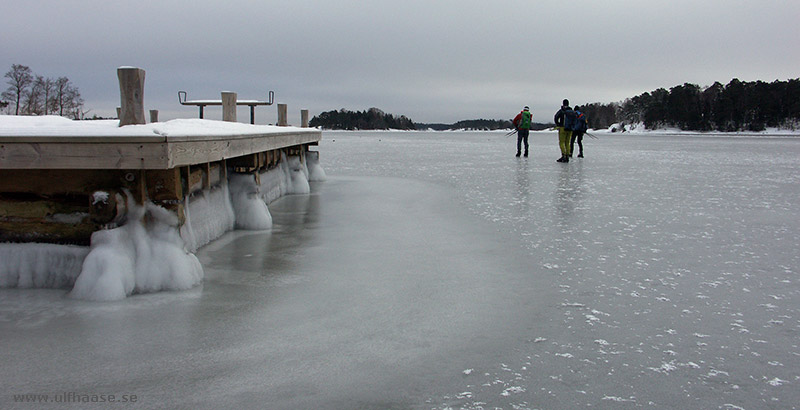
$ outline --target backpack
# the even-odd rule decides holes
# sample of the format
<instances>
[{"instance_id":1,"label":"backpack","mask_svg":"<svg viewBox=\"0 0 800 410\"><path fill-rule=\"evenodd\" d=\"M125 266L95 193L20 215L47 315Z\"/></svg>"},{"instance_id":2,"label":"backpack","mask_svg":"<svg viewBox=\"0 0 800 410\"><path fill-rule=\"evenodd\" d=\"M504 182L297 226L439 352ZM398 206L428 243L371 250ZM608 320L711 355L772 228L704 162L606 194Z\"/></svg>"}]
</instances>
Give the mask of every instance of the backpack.
<instances>
[{"instance_id":1,"label":"backpack","mask_svg":"<svg viewBox=\"0 0 800 410\"><path fill-rule=\"evenodd\" d=\"M529 129L531 128L532 118L532 113L528 111L523 111L521 117L519 124L519 128L524 129Z\"/></svg>"},{"instance_id":2,"label":"backpack","mask_svg":"<svg viewBox=\"0 0 800 410\"><path fill-rule=\"evenodd\" d=\"M575 131L580 131L584 132L588 130L588 121L586 117L583 113L579 112L577 112L577 125L575 129Z\"/></svg>"},{"instance_id":3,"label":"backpack","mask_svg":"<svg viewBox=\"0 0 800 410\"><path fill-rule=\"evenodd\" d=\"M578 126L577 115L575 111L569 108L565 108L567 109L563 109L564 119L564 128L571 131L576 130Z\"/></svg>"}]
</instances>

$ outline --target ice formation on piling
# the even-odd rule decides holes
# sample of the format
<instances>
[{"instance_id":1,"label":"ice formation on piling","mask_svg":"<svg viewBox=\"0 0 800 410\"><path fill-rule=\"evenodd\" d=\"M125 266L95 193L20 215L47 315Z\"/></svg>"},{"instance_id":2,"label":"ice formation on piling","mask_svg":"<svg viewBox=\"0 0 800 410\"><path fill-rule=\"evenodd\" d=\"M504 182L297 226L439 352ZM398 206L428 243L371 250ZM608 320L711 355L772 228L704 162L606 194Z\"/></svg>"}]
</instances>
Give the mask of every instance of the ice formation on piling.
<instances>
[{"instance_id":1,"label":"ice formation on piling","mask_svg":"<svg viewBox=\"0 0 800 410\"><path fill-rule=\"evenodd\" d=\"M229 173L229 178L218 187L207 189L186 198L184 210L185 222L181 225L176 214L149 202L145 206L137 205L129 196L126 216L122 225L113 229L100 230L92 234L90 247L30 243L26 244L0 244L0 287L72 288L70 297L101 301L118 300L135 293L190 289L203 280L203 268L193 252L232 229L260 230L272 228L272 219L267 204L285 195L296 194L308 194L310 190L309 180L325 180L325 174L320 165L317 152L308 152L303 156L283 156L277 167L258 175ZM107 193L99 192L94 194L93 201L107 201Z\"/></svg>"},{"instance_id":2,"label":"ice formation on piling","mask_svg":"<svg viewBox=\"0 0 800 410\"><path fill-rule=\"evenodd\" d=\"M0 287L39 288L62 288L72 286L80 273L84 258L89 252L89 248L82 246L63 245L32 243L8 243L0 245Z\"/></svg>"},{"instance_id":3,"label":"ice formation on piling","mask_svg":"<svg viewBox=\"0 0 800 410\"><path fill-rule=\"evenodd\" d=\"M231 202L228 184L224 183L221 186L203 190L196 194L186 197L184 210L185 221L181 228L181 237L185 240L187 249L192 252L209 243L226 232L234 229L236 217Z\"/></svg>"},{"instance_id":4,"label":"ice formation on piling","mask_svg":"<svg viewBox=\"0 0 800 410\"><path fill-rule=\"evenodd\" d=\"M203 279L203 269L197 257L186 249L178 229L178 219L174 213L151 203L141 207L129 198L127 223L119 228L98 231L92 234L90 251L84 260L82 269L69 296L81 299L104 301L122 299L133 293L143 293L167 290L186 290L196 285Z\"/></svg>"},{"instance_id":5,"label":"ice formation on piling","mask_svg":"<svg viewBox=\"0 0 800 410\"><path fill-rule=\"evenodd\" d=\"M229 177L230 194L230 198L236 217L236 228L248 230L260 230L272 228L272 219L264 197L260 191L254 176L250 174L234 174Z\"/></svg>"}]
</instances>

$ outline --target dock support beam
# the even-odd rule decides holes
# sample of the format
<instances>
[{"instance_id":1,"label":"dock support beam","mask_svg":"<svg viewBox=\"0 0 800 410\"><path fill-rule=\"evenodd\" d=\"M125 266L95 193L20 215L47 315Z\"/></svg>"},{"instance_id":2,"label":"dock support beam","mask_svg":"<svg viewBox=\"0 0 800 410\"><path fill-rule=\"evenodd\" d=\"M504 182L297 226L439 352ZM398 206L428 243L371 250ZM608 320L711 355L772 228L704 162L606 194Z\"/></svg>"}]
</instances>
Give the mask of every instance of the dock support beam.
<instances>
[{"instance_id":1,"label":"dock support beam","mask_svg":"<svg viewBox=\"0 0 800 410\"><path fill-rule=\"evenodd\" d=\"M119 117L120 121L119 126L138 124L145 124L144 103L144 90L145 72L143 69L132 67L120 67L117 71L119 80L121 104Z\"/></svg>"},{"instance_id":2,"label":"dock support beam","mask_svg":"<svg viewBox=\"0 0 800 410\"><path fill-rule=\"evenodd\" d=\"M301 112L301 127L304 128L308 128L309 126L309 110L307 109L302 109Z\"/></svg>"}]
</instances>

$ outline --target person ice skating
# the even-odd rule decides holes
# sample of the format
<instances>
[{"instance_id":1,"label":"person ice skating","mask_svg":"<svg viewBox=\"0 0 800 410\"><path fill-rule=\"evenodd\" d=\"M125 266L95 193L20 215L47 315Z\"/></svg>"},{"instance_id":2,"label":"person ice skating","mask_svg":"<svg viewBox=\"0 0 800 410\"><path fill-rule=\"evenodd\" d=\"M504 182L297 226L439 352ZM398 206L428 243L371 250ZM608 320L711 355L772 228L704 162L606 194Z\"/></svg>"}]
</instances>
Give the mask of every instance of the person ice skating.
<instances>
[{"instance_id":1,"label":"person ice skating","mask_svg":"<svg viewBox=\"0 0 800 410\"><path fill-rule=\"evenodd\" d=\"M564 99L560 110L554 115L554 121L558 129L559 145L562 156L556 162L569 162L570 150L570 143L572 135L572 131L575 127L576 117L575 112L569 105L568 99Z\"/></svg>"},{"instance_id":2,"label":"person ice skating","mask_svg":"<svg viewBox=\"0 0 800 410\"><path fill-rule=\"evenodd\" d=\"M525 106L523 110L514 118L512 122L517 132L517 146L516 157L520 157L521 153L521 147L524 141L524 157L528 157L529 147L528 140L529 132L532 122L532 114L528 106Z\"/></svg>"},{"instance_id":3,"label":"person ice skating","mask_svg":"<svg viewBox=\"0 0 800 410\"><path fill-rule=\"evenodd\" d=\"M574 110L576 114L576 125L575 129L572 133L572 136L570 142L570 158L574 152L574 145L577 140L579 148L579 152L578 157L583 159L583 149L582 140L583 136L588 129L588 120L585 114L579 110L579 106L575 106Z\"/></svg>"}]
</instances>

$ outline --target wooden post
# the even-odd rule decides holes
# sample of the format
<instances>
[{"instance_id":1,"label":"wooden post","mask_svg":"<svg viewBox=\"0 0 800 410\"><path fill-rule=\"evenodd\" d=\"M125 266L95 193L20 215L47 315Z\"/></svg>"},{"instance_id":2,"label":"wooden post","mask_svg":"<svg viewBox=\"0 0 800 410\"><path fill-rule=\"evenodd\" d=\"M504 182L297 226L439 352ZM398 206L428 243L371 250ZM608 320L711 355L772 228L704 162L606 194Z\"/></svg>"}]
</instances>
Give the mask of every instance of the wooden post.
<instances>
[{"instance_id":1,"label":"wooden post","mask_svg":"<svg viewBox=\"0 0 800 410\"><path fill-rule=\"evenodd\" d=\"M286 126L288 125L287 116L287 104L277 104L278 112L278 126Z\"/></svg>"},{"instance_id":2,"label":"wooden post","mask_svg":"<svg viewBox=\"0 0 800 410\"><path fill-rule=\"evenodd\" d=\"M119 126L138 124L145 124L144 107L144 90L145 70L134 67L120 67L117 71L119 80L121 101L120 118Z\"/></svg>"},{"instance_id":3,"label":"wooden post","mask_svg":"<svg viewBox=\"0 0 800 410\"><path fill-rule=\"evenodd\" d=\"M150 120L151 123L154 123L158 122L158 110L149 110Z\"/></svg>"},{"instance_id":4,"label":"wooden post","mask_svg":"<svg viewBox=\"0 0 800 410\"><path fill-rule=\"evenodd\" d=\"M237 95L235 92L223 91L221 94L223 117L222 116L223 121L233 122L237 121L236 111L237 105L236 107Z\"/></svg>"},{"instance_id":5,"label":"wooden post","mask_svg":"<svg viewBox=\"0 0 800 410\"><path fill-rule=\"evenodd\" d=\"M302 111L301 109L301 127L306 128L310 127L309 126L309 112L307 109L303 109Z\"/></svg>"}]
</instances>

